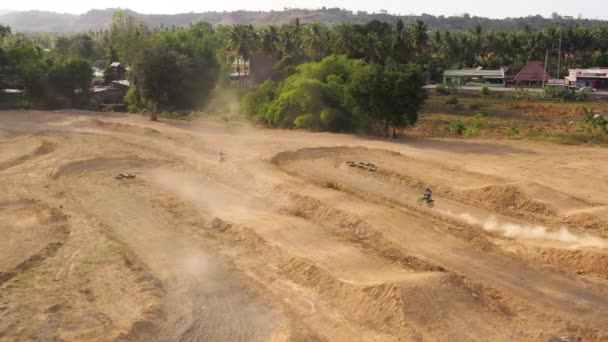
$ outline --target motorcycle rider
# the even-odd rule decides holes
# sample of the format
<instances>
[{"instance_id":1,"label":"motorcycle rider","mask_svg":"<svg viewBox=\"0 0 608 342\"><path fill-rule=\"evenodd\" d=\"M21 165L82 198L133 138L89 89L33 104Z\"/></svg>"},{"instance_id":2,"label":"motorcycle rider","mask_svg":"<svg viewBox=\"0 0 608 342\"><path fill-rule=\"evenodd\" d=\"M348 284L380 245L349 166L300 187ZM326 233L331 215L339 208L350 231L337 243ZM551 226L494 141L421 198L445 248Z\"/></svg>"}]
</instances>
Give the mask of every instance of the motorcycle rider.
<instances>
[{"instance_id":1,"label":"motorcycle rider","mask_svg":"<svg viewBox=\"0 0 608 342\"><path fill-rule=\"evenodd\" d=\"M218 156L218 162L222 163L223 162L225 161L225 156L223 152L224 151L219 151Z\"/></svg>"},{"instance_id":2,"label":"motorcycle rider","mask_svg":"<svg viewBox=\"0 0 608 342\"><path fill-rule=\"evenodd\" d=\"M431 191L430 187L427 187L424 192L423 197L424 200L428 203L432 202L432 189Z\"/></svg>"}]
</instances>

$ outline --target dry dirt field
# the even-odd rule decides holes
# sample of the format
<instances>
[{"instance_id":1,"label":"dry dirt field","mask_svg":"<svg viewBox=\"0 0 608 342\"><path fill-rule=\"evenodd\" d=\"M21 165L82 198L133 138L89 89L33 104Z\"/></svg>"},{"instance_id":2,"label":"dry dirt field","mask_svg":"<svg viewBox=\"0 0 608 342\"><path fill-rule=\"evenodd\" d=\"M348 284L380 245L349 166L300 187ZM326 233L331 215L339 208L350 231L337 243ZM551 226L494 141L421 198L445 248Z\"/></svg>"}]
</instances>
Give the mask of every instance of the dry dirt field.
<instances>
[{"instance_id":1,"label":"dry dirt field","mask_svg":"<svg viewBox=\"0 0 608 342\"><path fill-rule=\"evenodd\" d=\"M394 141L343 135L271 130L209 122L163 121L155 124L140 116L69 112L0 111L0 341L567 341L608 341L608 148L567 146L525 141L403 139ZM417 199L426 185L434 187L435 208L417 205ZM347 161L375 163L375 171L346 165ZM114 179L119 172L136 174L136 179ZM217 150L226 152L227 162L217 163Z\"/></svg>"}]
</instances>

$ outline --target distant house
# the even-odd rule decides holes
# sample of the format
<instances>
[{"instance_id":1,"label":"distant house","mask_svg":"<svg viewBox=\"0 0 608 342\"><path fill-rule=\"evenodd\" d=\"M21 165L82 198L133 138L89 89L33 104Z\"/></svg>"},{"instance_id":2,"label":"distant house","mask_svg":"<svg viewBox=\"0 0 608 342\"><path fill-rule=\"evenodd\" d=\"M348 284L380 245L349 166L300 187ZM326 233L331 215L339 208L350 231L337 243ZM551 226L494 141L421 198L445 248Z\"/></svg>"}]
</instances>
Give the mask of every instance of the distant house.
<instances>
[{"instance_id":1,"label":"distant house","mask_svg":"<svg viewBox=\"0 0 608 342\"><path fill-rule=\"evenodd\" d=\"M232 80L243 79L247 79L250 74L250 64L249 60L245 60L239 56L237 57L235 51L225 51L224 55L230 62L231 60L230 67L230 73L229 75Z\"/></svg>"},{"instance_id":2,"label":"distant house","mask_svg":"<svg viewBox=\"0 0 608 342\"><path fill-rule=\"evenodd\" d=\"M449 70L444 71L443 80L443 84L451 84L463 86L468 85L485 85L504 86L505 78L505 70L504 68L492 70L487 70L480 68L473 69Z\"/></svg>"},{"instance_id":3,"label":"distant house","mask_svg":"<svg viewBox=\"0 0 608 342\"><path fill-rule=\"evenodd\" d=\"M6 109L13 108L17 107L19 100L23 98L24 91L20 89L0 89L0 109Z\"/></svg>"},{"instance_id":4,"label":"distant house","mask_svg":"<svg viewBox=\"0 0 608 342\"><path fill-rule=\"evenodd\" d=\"M119 62L115 62L110 65L110 76L111 80L120 80L125 78L125 76L127 69Z\"/></svg>"},{"instance_id":5,"label":"distant house","mask_svg":"<svg viewBox=\"0 0 608 342\"><path fill-rule=\"evenodd\" d=\"M262 54L253 54L249 60L245 60L240 57L237 58L234 51L225 51L224 54L228 61L230 66L229 76L231 80L236 80L241 79L254 84L262 83L267 80L276 80L279 74L273 69L278 60L276 57Z\"/></svg>"},{"instance_id":6,"label":"distant house","mask_svg":"<svg viewBox=\"0 0 608 342\"><path fill-rule=\"evenodd\" d=\"M592 68L588 69L569 69L569 75L565 79L566 84L579 87L583 87L597 89L608 89L608 68Z\"/></svg>"},{"instance_id":7,"label":"distant house","mask_svg":"<svg viewBox=\"0 0 608 342\"><path fill-rule=\"evenodd\" d=\"M94 67L93 70L93 84L94 86L98 86L103 85L105 78L104 74L103 69Z\"/></svg>"},{"instance_id":8,"label":"distant house","mask_svg":"<svg viewBox=\"0 0 608 342\"><path fill-rule=\"evenodd\" d=\"M93 88L93 95L96 100L101 104L115 104L124 103L124 98L127 93L131 83L127 80L119 80L117 81L113 81L107 86L99 86Z\"/></svg>"},{"instance_id":9,"label":"distant house","mask_svg":"<svg viewBox=\"0 0 608 342\"><path fill-rule=\"evenodd\" d=\"M544 83L548 82L552 78L545 70L545 66L543 61L532 60L528 62L524 67L515 77L513 81L514 85L520 87L541 87Z\"/></svg>"}]
</instances>

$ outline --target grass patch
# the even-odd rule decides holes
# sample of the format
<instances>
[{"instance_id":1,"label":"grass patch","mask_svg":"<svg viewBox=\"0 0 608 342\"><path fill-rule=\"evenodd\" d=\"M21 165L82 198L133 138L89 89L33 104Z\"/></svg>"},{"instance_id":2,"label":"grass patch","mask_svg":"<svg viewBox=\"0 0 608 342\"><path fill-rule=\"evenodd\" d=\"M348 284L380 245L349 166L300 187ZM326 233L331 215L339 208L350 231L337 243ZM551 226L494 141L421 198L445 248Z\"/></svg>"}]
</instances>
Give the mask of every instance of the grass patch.
<instances>
[{"instance_id":1,"label":"grass patch","mask_svg":"<svg viewBox=\"0 0 608 342\"><path fill-rule=\"evenodd\" d=\"M194 111L185 111L181 112L160 112L159 117L167 119L181 120L185 120L189 121L197 119L201 117L203 113L202 112Z\"/></svg>"},{"instance_id":2,"label":"grass patch","mask_svg":"<svg viewBox=\"0 0 608 342\"><path fill-rule=\"evenodd\" d=\"M561 144L570 145L581 145L585 144L594 145L601 145L608 144L608 135L603 133L593 133L577 132L573 133L560 133L554 134L536 135L532 139L548 141Z\"/></svg>"},{"instance_id":3,"label":"grass patch","mask_svg":"<svg viewBox=\"0 0 608 342\"><path fill-rule=\"evenodd\" d=\"M87 255L83 257L78 265L75 270L78 275L82 276L93 273L101 266L106 264L112 261L115 255L108 245L101 245L90 251Z\"/></svg>"},{"instance_id":4,"label":"grass patch","mask_svg":"<svg viewBox=\"0 0 608 342\"><path fill-rule=\"evenodd\" d=\"M326 182L324 185L324 187L330 189L339 190L340 188L338 184L330 181L331 182Z\"/></svg>"}]
</instances>

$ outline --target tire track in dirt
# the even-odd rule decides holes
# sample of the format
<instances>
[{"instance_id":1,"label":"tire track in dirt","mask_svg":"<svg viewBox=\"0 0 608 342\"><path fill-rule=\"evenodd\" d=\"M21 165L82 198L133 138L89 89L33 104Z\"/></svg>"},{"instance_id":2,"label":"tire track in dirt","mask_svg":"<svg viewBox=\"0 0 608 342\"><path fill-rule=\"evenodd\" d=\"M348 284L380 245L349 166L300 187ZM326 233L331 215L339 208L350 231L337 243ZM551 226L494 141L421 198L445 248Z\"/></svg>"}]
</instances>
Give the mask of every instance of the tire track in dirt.
<instances>
[{"instance_id":1,"label":"tire track in dirt","mask_svg":"<svg viewBox=\"0 0 608 342\"><path fill-rule=\"evenodd\" d=\"M198 246L195 242L168 229L173 226L165 215L145 205L146 200L133 201L133 195L112 187L105 189L92 182L76 182L72 181L71 192L78 200L83 211L95 217L110 229L110 233L129 246L161 281L166 290L165 307L167 318L158 331L157 339L222 341L226 340L239 341L248 341L267 333L268 325L275 320L273 313L246 296L246 292L237 281L230 281L230 275ZM146 323L134 330L145 331ZM112 196L106 196L108 191L112 192Z\"/></svg>"},{"instance_id":2,"label":"tire track in dirt","mask_svg":"<svg viewBox=\"0 0 608 342\"><path fill-rule=\"evenodd\" d=\"M23 155L15 159L6 161L0 163L0 171L2 171L24 163L30 160L38 157L43 156L52 152L56 149L56 145L53 143L46 140L42 140L38 146L32 152Z\"/></svg>"}]
</instances>

